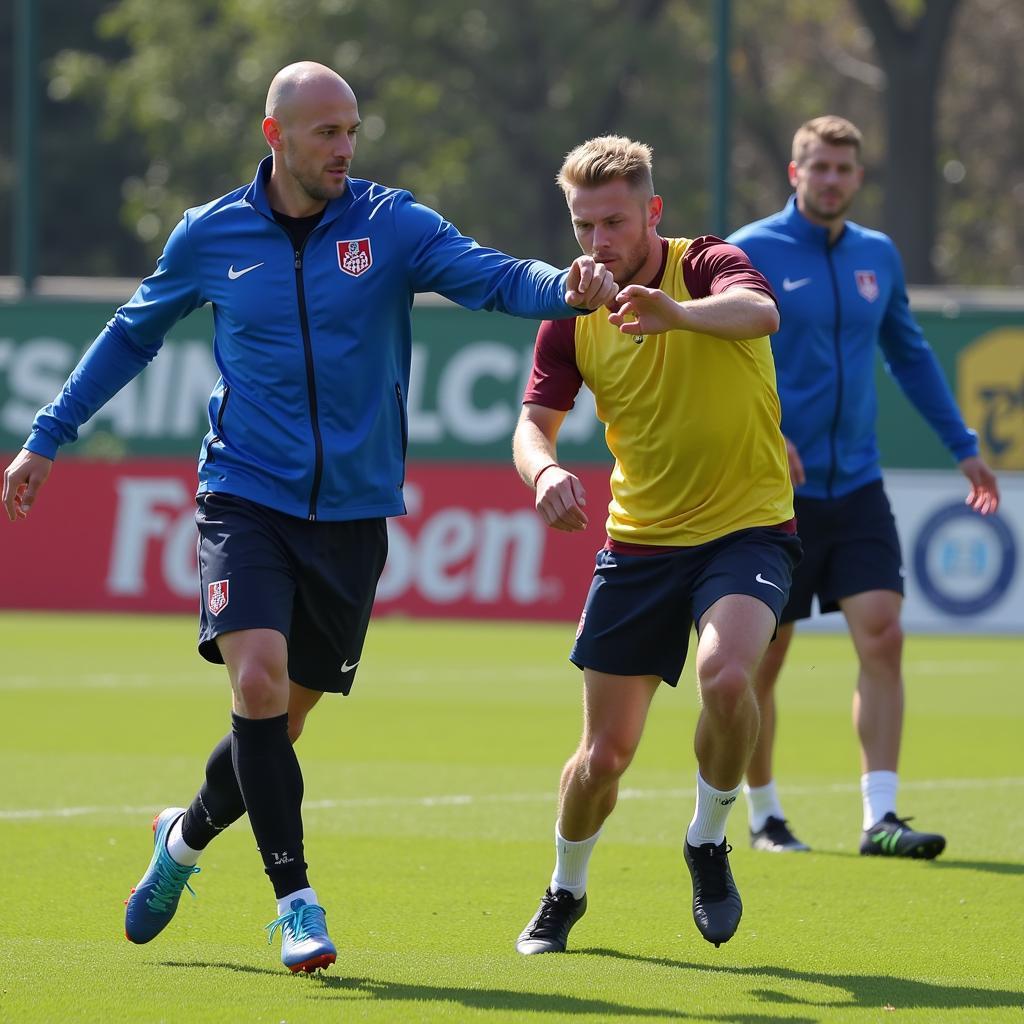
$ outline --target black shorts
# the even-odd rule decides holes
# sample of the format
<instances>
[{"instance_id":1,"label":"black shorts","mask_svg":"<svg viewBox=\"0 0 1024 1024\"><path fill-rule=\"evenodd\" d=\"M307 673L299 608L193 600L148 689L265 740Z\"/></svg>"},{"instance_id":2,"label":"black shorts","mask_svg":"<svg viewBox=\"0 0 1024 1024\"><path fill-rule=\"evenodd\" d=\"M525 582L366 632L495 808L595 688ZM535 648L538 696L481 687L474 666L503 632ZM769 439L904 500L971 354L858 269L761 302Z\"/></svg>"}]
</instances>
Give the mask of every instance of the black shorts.
<instances>
[{"instance_id":1,"label":"black shorts","mask_svg":"<svg viewBox=\"0 0 1024 1024\"><path fill-rule=\"evenodd\" d=\"M813 599L816 594L821 612L838 611L840 599L873 590L890 590L902 595L904 591L902 557L895 521L880 479L837 499L796 498L794 504L798 531L803 543L803 559L794 573L789 601L781 616L784 623L809 618Z\"/></svg>"},{"instance_id":2,"label":"black shorts","mask_svg":"<svg viewBox=\"0 0 1024 1024\"><path fill-rule=\"evenodd\" d=\"M754 528L736 532L694 547L667 549L665 554L629 555L603 549L597 553L595 572L570 658L576 666L616 675L654 675L675 686L685 663L691 626L721 597L741 593L758 598L770 607L778 621L789 592L792 569L800 557L800 542L795 535L773 528Z\"/></svg>"},{"instance_id":3,"label":"black shorts","mask_svg":"<svg viewBox=\"0 0 1024 1024\"><path fill-rule=\"evenodd\" d=\"M221 493L203 493L197 498L198 554L201 589L199 652L208 662L224 663L214 638L222 634L243 629L268 628L284 634L288 645L288 674L293 681L312 690L348 693L352 687L387 550L386 521L382 518L334 522L309 522L244 499Z\"/></svg>"}]
</instances>

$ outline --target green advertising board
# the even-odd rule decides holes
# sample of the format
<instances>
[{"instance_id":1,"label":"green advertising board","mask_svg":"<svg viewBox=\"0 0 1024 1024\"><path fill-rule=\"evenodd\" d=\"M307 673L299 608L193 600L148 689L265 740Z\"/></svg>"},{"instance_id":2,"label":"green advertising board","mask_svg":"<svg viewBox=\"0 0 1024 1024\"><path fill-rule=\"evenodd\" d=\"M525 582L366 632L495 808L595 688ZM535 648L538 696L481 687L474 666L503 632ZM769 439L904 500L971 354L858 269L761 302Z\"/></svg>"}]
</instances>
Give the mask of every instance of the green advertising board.
<instances>
[{"instance_id":1,"label":"green advertising board","mask_svg":"<svg viewBox=\"0 0 1024 1024\"><path fill-rule=\"evenodd\" d=\"M965 304L936 304L936 308L914 312L946 376L968 425L977 431L982 454L995 469L1024 470L1024 308L972 308ZM879 403L878 436L884 466L892 468L950 468L953 461L923 418L915 411L879 358L877 373Z\"/></svg>"},{"instance_id":2,"label":"green advertising board","mask_svg":"<svg viewBox=\"0 0 1024 1024\"><path fill-rule=\"evenodd\" d=\"M410 398L410 458L431 461L510 461L510 441L530 367L536 324L498 314L470 312L448 304L418 303L413 311L414 351ZM66 453L67 457L194 456L207 427L206 404L218 373L212 354L212 316L204 308L175 326L153 364L100 411ZM977 310L964 308L918 312L918 317L971 425L979 430L985 453L998 468L1024 468L1024 310L992 308ZM112 312L111 303L35 299L0 303L0 450L15 451L24 440L36 410L52 398ZM878 360L879 429L884 465L896 468L947 468L950 458ZM569 463L604 462L609 459L589 394L583 394L564 424L559 441L559 456Z\"/></svg>"}]
</instances>

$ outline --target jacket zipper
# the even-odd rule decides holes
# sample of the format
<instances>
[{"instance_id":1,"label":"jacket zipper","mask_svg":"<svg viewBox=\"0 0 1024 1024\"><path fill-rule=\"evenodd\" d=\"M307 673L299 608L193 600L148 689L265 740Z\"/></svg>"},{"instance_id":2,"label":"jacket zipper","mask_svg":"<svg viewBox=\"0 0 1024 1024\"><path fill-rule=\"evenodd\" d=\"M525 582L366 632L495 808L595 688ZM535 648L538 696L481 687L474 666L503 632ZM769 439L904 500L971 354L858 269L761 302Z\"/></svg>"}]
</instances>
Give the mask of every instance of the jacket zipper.
<instances>
[{"instance_id":1,"label":"jacket zipper","mask_svg":"<svg viewBox=\"0 0 1024 1024\"><path fill-rule=\"evenodd\" d=\"M408 429L405 416L404 407L403 396L401 384L396 382L395 387L395 392L398 405L399 421L401 434L402 448L402 467L401 480L399 486L399 490L404 489L406 459L408 447Z\"/></svg>"},{"instance_id":2,"label":"jacket zipper","mask_svg":"<svg viewBox=\"0 0 1024 1024\"><path fill-rule=\"evenodd\" d=\"M833 488L837 467L837 438L842 404L843 386L844 382L841 343L841 306L839 289L832 257L832 245L826 239L826 254L834 296L835 312L833 341L836 367L836 395L835 410L829 438L830 448L830 465L827 480L826 492L829 499L833 498Z\"/></svg>"},{"instance_id":3,"label":"jacket zipper","mask_svg":"<svg viewBox=\"0 0 1024 1024\"><path fill-rule=\"evenodd\" d=\"M207 446L206 460L208 464L213 461L215 454L211 449L213 445L222 440L222 425L230 395L230 386L225 384L221 405L218 411L214 427L214 431Z\"/></svg>"},{"instance_id":4,"label":"jacket zipper","mask_svg":"<svg viewBox=\"0 0 1024 1024\"><path fill-rule=\"evenodd\" d=\"M323 471L323 447L318 418L318 409L312 346L305 299L303 275L303 253L308 236L300 249L295 251L294 263L300 322L303 340L307 377L307 385L312 429L315 451L315 465L307 518L310 522L317 519L316 507Z\"/></svg>"}]
</instances>

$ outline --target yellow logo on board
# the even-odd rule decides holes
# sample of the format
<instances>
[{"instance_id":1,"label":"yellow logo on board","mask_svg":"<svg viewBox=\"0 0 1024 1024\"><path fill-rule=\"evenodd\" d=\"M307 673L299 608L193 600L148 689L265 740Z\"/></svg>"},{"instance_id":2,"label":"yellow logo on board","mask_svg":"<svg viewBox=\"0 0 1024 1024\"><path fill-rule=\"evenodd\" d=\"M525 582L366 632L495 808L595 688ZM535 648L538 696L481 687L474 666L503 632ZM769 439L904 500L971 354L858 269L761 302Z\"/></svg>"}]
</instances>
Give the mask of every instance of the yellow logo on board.
<instances>
[{"instance_id":1,"label":"yellow logo on board","mask_svg":"<svg viewBox=\"0 0 1024 1024\"><path fill-rule=\"evenodd\" d=\"M1024 328L1002 328L981 335L967 346L958 356L957 375L958 400L966 423L977 431L981 456L995 469L1024 469Z\"/></svg>"}]
</instances>

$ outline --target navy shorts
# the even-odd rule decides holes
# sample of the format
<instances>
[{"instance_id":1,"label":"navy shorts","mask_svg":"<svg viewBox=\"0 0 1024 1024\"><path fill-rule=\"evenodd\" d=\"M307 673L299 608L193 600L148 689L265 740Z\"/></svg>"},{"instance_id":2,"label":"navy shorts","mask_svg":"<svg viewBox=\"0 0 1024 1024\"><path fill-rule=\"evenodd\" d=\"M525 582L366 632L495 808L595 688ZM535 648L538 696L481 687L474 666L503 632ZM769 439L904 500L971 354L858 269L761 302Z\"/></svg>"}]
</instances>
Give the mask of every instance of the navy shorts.
<instances>
[{"instance_id":1,"label":"navy shorts","mask_svg":"<svg viewBox=\"0 0 1024 1024\"><path fill-rule=\"evenodd\" d=\"M873 590L904 592L902 558L899 539L888 499L880 479L837 499L796 498L794 503L798 529L803 545L803 559L794 573L789 602L783 612L782 621L786 623L808 618L811 614L812 598L817 595L821 612L837 611L840 599Z\"/></svg>"},{"instance_id":2,"label":"navy shorts","mask_svg":"<svg viewBox=\"0 0 1024 1024\"><path fill-rule=\"evenodd\" d=\"M221 493L203 493L197 498L198 554L201 589L199 652L208 662L224 663L214 638L222 634L243 629L266 628L281 632L288 641L288 674L293 681L312 690L348 693L354 682L378 582L387 555L386 521L382 518L334 522L303 520L241 498Z\"/></svg>"},{"instance_id":3,"label":"navy shorts","mask_svg":"<svg viewBox=\"0 0 1024 1024\"><path fill-rule=\"evenodd\" d=\"M754 528L736 532L698 546L667 549L664 554L629 555L603 549L597 553L595 572L570 658L576 666L616 675L654 675L675 686L686 660L690 629L718 599L740 593L758 598L771 608L778 622L788 595L793 567L800 559L800 540L794 535L775 528Z\"/></svg>"}]
</instances>

